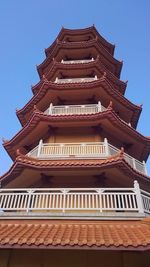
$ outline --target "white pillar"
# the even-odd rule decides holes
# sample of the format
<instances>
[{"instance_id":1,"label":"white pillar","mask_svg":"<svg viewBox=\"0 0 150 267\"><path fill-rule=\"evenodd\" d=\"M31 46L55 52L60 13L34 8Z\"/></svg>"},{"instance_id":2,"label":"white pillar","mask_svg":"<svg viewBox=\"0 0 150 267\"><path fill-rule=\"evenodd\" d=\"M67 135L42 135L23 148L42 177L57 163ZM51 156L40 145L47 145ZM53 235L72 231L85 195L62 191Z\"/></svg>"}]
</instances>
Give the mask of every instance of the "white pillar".
<instances>
[{"instance_id":1,"label":"white pillar","mask_svg":"<svg viewBox=\"0 0 150 267\"><path fill-rule=\"evenodd\" d=\"M58 77L56 77L55 82L56 83L58 83Z\"/></svg>"},{"instance_id":2,"label":"white pillar","mask_svg":"<svg viewBox=\"0 0 150 267\"><path fill-rule=\"evenodd\" d=\"M66 206L66 195L68 191L69 190L63 189L62 191L63 193L63 197L64 195L63 200L63 214L65 212Z\"/></svg>"},{"instance_id":3,"label":"white pillar","mask_svg":"<svg viewBox=\"0 0 150 267\"><path fill-rule=\"evenodd\" d=\"M49 110L48 114L51 115L52 115L52 111L53 105L54 104L50 103Z\"/></svg>"},{"instance_id":4,"label":"white pillar","mask_svg":"<svg viewBox=\"0 0 150 267\"><path fill-rule=\"evenodd\" d=\"M98 112L102 112L102 108L101 103L102 102L98 101Z\"/></svg>"},{"instance_id":5,"label":"white pillar","mask_svg":"<svg viewBox=\"0 0 150 267\"><path fill-rule=\"evenodd\" d=\"M31 205L31 197L34 191L35 190L29 190L27 191L28 195L27 207L26 210L28 214L29 210L30 212L32 208ZM33 208L34 208L34 207L33 206Z\"/></svg>"},{"instance_id":6,"label":"white pillar","mask_svg":"<svg viewBox=\"0 0 150 267\"><path fill-rule=\"evenodd\" d=\"M146 165L145 161L143 161L143 167L145 176L146 175L148 175Z\"/></svg>"},{"instance_id":7,"label":"white pillar","mask_svg":"<svg viewBox=\"0 0 150 267\"><path fill-rule=\"evenodd\" d=\"M42 138L39 142L38 148L37 157L40 157L41 151L41 150L43 143Z\"/></svg>"},{"instance_id":8,"label":"white pillar","mask_svg":"<svg viewBox=\"0 0 150 267\"><path fill-rule=\"evenodd\" d=\"M134 169L136 169L136 162L135 158L132 158L133 166Z\"/></svg>"},{"instance_id":9,"label":"white pillar","mask_svg":"<svg viewBox=\"0 0 150 267\"><path fill-rule=\"evenodd\" d=\"M106 155L106 157L110 156L109 150L109 146L107 138L104 138L104 143Z\"/></svg>"},{"instance_id":10,"label":"white pillar","mask_svg":"<svg viewBox=\"0 0 150 267\"><path fill-rule=\"evenodd\" d=\"M143 205L142 196L141 198L141 193L139 185L139 184L135 179L134 184L134 191L135 189L137 203L138 209L140 213L144 213Z\"/></svg>"}]
</instances>

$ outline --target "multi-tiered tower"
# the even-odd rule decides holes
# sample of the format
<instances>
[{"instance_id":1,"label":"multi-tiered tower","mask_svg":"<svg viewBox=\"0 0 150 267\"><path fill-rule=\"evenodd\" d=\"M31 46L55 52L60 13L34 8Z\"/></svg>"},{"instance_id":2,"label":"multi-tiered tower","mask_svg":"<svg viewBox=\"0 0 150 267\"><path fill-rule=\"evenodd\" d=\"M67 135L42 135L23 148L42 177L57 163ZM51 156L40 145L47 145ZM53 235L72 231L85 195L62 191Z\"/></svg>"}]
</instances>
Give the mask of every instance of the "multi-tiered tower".
<instances>
[{"instance_id":1,"label":"multi-tiered tower","mask_svg":"<svg viewBox=\"0 0 150 267\"><path fill-rule=\"evenodd\" d=\"M105 40L94 27L80 30L68 30L63 28L54 42L46 51L46 59L37 67L41 82L32 87L33 97L23 108L16 112L23 128L9 141L4 141L4 146L14 163L8 172L1 177L0 204L0 216L2 220L0 226L0 243L2 248L66 248L91 249L101 250L147 250L150 246L150 234L149 219L142 219L150 213L150 198L149 189L150 181L146 171L145 161L147 160L150 150L150 139L139 133L136 128L142 107L132 103L124 97L127 83L120 80L120 75L122 63L114 58L114 46ZM127 253L122 265L119 257L116 253L117 266L125 266L130 259ZM99 253L97 260L103 261L103 254ZM137 254L135 258L136 267L140 263ZM146 254L142 253L142 263L146 258ZM114 258L109 257L107 261L113 262Z\"/></svg>"}]
</instances>

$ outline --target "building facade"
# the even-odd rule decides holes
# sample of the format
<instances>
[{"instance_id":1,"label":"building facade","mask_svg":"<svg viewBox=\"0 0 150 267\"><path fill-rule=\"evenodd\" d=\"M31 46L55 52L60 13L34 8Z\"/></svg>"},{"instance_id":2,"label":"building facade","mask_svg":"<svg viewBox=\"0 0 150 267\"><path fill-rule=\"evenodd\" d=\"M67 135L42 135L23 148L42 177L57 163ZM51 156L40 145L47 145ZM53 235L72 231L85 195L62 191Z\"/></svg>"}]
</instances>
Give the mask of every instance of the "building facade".
<instances>
[{"instance_id":1,"label":"building facade","mask_svg":"<svg viewBox=\"0 0 150 267\"><path fill-rule=\"evenodd\" d=\"M57 38L50 47L45 50L46 58L37 68L40 79L39 83L32 87L33 97L23 108L17 111L17 116L22 126L21 130L10 140L4 140L4 147L13 161L11 168L1 177L0 202L0 266L40 266L44 267L49 266L111 266L124 267L129 266L148 267L150 255L150 182L145 163L150 153L150 138L144 136L136 130L142 107L134 104L125 97L127 83L120 80L122 62L115 59L114 54L115 47L101 36L93 25L89 28L77 30L70 30L62 28Z\"/></svg>"}]
</instances>

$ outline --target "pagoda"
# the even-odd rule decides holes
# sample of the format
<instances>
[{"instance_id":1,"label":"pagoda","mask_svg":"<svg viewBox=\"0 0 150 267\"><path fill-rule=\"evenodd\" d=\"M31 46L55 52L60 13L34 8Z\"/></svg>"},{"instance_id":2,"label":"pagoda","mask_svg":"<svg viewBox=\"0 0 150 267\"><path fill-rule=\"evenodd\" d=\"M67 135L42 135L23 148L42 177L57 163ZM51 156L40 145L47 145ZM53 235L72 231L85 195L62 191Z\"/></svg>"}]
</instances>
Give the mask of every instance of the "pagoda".
<instances>
[{"instance_id":1,"label":"pagoda","mask_svg":"<svg viewBox=\"0 0 150 267\"><path fill-rule=\"evenodd\" d=\"M94 26L83 29L73 30L62 28L55 41L45 50L46 58L37 68L41 80L32 87L33 96L25 106L15 112L23 128L10 140L4 140L3 145L13 161L12 167L0 179L1 184L0 195L0 266L84 266L112 266L123 267L127 266L148 267L148 260L150 252L150 178L147 173L146 162L150 152L150 138L144 136L136 130L137 125L143 106L133 104L125 96L127 82L121 81L120 76L123 63L114 58L115 46L104 39L98 32Z\"/></svg>"}]
</instances>

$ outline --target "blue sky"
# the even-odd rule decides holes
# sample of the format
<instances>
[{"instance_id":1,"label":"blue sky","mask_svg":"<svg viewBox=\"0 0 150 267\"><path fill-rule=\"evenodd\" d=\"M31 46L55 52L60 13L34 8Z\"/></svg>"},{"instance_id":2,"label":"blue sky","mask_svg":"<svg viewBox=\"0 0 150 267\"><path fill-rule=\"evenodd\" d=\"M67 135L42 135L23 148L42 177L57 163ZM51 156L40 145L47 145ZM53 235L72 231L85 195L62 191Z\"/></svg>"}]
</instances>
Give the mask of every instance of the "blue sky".
<instances>
[{"instance_id":1,"label":"blue sky","mask_svg":"<svg viewBox=\"0 0 150 267\"><path fill-rule=\"evenodd\" d=\"M150 23L150 0L95 0L91 1L87 0L61 0L57 1L45 0L28 0L24 1L16 0L5 0L0 3L0 83L1 87L0 92L0 138L11 139L21 128L20 124L15 114L15 108L22 108L25 104L32 96L31 89L31 85L37 83L39 79L36 69L36 65L42 62L45 58L44 51L54 40L57 36L62 26L66 28L81 28L88 27L94 24L99 32L109 41L116 44L115 57L120 60L124 61L121 79L129 81L126 93L126 97L136 104L143 104L143 110L137 130L146 136L150 136L150 125L149 121L150 111L150 35L149 27ZM11 164L11 160L2 146L2 140L0 143L0 175L8 170ZM150 159L147 164L150 173Z\"/></svg>"}]
</instances>

